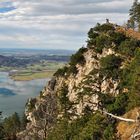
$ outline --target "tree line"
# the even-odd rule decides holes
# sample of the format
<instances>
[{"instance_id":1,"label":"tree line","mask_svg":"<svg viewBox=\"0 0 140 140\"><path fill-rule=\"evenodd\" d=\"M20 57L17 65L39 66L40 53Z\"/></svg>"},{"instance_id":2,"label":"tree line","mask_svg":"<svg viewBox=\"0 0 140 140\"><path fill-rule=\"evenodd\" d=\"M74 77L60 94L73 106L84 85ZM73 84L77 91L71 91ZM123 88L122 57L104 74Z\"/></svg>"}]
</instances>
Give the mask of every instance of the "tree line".
<instances>
[{"instance_id":1,"label":"tree line","mask_svg":"<svg viewBox=\"0 0 140 140\"><path fill-rule=\"evenodd\" d=\"M134 0L133 5L132 5L130 10L129 11L130 18L129 19L127 23L127 27L129 28L138 29L139 32L140 30L140 2L137 1L139 0Z\"/></svg>"},{"instance_id":2,"label":"tree line","mask_svg":"<svg viewBox=\"0 0 140 140\"><path fill-rule=\"evenodd\" d=\"M24 115L20 117L18 113L15 112L14 114L6 118L3 118L2 113L1 111L0 113L0 140L15 140L17 139L16 136L17 133L25 129L26 128L27 120L24 114L22 114Z\"/></svg>"}]
</instances>

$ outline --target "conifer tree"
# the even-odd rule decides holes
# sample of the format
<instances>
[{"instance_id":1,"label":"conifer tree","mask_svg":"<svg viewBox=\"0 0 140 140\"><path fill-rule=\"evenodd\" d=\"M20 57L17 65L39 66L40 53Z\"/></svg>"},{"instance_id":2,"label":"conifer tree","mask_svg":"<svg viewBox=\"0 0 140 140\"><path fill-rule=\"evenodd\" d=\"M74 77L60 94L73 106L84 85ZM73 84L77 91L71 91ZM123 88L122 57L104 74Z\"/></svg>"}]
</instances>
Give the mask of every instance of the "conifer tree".
<instances>
[{"instance_id":1,"label":"conifer tree","mask_svg":"<svg viewBox=\"0 0 140 140\"><path fill-rule=\"evenodd\" d=\"M20 129L20 118L18 114L18 113L15 112L12 116L9 117L4 119L3 124L3 126L5 134L6 137L13 140L16 140L16 135L18 131L19 133Z\"/></svg>"},{"instance_id":2,"label":"conifer tree","mask_svg":"<svg viewBox=\"0 0 140 140\"><path fill-rule=\"evenodd\" d=\"M132 7L131 7L129 15L130 15L130 20L129 18L128 23L129 27L134 28L136 27L134 26L138 26L139 31L140 29L140 2L139 4L138 0L134 0Z\"/></svg>"},{"instance_id":3,"label":"conifer tree","mask_svg":"<svg viewBox=\"0 0 140 140\"><path fill-rule=\"evenodd\" d=\"M0 112L0 139L3 139L4 135L4 131L2 123L2 112Z\"/></svg>"}]
</instances>

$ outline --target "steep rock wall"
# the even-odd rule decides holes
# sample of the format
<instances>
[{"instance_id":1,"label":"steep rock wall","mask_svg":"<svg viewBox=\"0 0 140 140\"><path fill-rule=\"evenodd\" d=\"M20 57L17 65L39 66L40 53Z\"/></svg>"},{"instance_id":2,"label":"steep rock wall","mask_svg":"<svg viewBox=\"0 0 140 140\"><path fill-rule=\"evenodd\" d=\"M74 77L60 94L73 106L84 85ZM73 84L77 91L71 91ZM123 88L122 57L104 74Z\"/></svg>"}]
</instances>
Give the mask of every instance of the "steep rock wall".
<instances>
[{"instance_id":1,"label":"steep rock wall","mask_svg":"<svg viewBox=\"0 0 140 140\"><path fill-rule=\"evenodd\" d=\"M47 86L40 92L40 96L39 96L34 99L29 99L26 106L26 110L25 113L29 122L27 125L26 130L18 134L18 137L22 140L33 140L31 139L38 140L38 139L43 140L47 135L47 134L52 127L56 120L64 115L64 110L61 109L61 106L58 99L61 94L61 89L64 85L67 86L68 93L67 94L68 100L72 103L71 107L66 111L70 114L71 114L71 119L76 119L76 118L84 113L84 109L88 106L93 112L99 109L100 107L100 102L98 93L101 92L105 94L109 93L113 96L117 95L119 92L117 89L118 83L119 85L119 80L115 81L111 78L106 78L104 77L100 78L99 69L100 71L100 60L101 58L114 53L115 52L110 49L104 49L102 53L103 54L94 53L96 52L92 49L88 49L83 55L85 59L85 61L84 65L77 64L76 67L78 71L76 74L71 74L67 76L57 76L52 78L49 82Z\"/></svg>"}]
</instances>

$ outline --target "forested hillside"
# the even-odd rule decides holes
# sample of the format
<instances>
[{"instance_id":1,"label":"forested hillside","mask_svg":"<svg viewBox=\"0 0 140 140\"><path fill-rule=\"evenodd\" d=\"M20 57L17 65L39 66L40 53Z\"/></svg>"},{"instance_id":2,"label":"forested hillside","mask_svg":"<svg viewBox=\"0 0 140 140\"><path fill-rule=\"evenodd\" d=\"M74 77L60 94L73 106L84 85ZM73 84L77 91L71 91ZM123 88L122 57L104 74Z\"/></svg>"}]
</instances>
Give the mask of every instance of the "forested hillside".
<instances>
[{"instance_id":1,"label":"forested hillside","mask_svg":"<svg viewBox=\"0 0 140 140\"><path fill-rule=\"evenodd\" d=\"M140 42L137 38L129 36L123 32L118 31L119 26L109 23L104 24L98 24L89 30L88 35L87 47L79 49L79 51L71 57L71 61L64 68L60 69L55 73L53 78L36 99L33 99L28 102L26 108L26 115L28 120L30 121L27 126L25 131L21 132L18 136L24 139L32 137L36 139L59 140L57 139L70 140L93 140L102 139L106 140L119 139L131 139L135 126L136 115L131 118L131 116L123 117L124 114L130 111L134 114L136 114L135 109L140 106L140 98L139 94L140 90L139 86L140 80ZM121 116L125 119L132 119L130 126L133 125L132 129L128 131L130 135L123 138L120 125L117 124L122 121L116 118L112 115ZM125 130L127 131L127 125Z\"/></svg>"}]
</instances>

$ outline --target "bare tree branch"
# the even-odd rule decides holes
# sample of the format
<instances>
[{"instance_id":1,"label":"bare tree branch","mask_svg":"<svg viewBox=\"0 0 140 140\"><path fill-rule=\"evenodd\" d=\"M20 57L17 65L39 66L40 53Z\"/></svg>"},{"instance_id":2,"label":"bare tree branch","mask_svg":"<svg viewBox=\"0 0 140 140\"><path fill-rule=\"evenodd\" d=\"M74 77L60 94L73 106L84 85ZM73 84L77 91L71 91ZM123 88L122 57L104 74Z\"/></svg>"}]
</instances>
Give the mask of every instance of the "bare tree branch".
<instances>
[{"instance_id":1,"label":"bare tree branch","mask_svg":"<svg viewBox=\"0 0 140 140\"><path fill-rule=\"evenodd\" d=\"M117 116L112 114L105 111L102 112L114 118L118 119L122 121L131 122L135 122L137 121L133 119L129 119Z\"/></svg>"}]
</instances>

